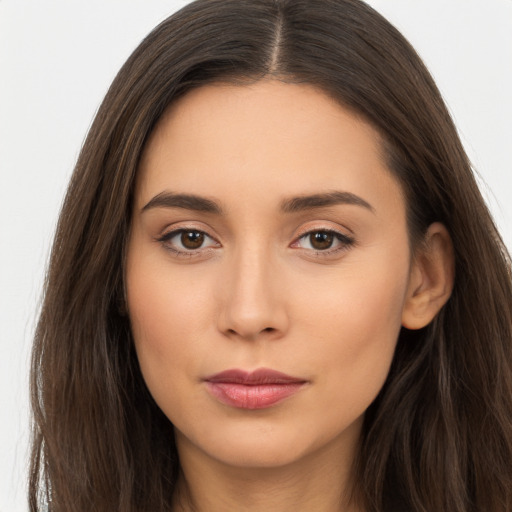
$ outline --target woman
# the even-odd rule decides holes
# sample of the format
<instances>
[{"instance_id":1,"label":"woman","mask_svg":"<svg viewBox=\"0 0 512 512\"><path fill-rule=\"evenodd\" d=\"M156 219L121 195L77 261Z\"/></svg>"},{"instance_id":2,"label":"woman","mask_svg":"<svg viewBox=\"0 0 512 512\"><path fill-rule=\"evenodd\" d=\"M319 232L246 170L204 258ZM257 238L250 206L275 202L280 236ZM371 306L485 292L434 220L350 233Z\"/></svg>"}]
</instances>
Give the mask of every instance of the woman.
<instances>
[{"instance_id":1,"label":"woman","mask_svg":"<svg viewBox=\"0 0 512 512\"><path fill-rule=\"evenodd\" d=\"M77 164L61 214L33 356L32 390L35 420L30 493L32 511L46 500L50 510L173 510L508 511L512 509L512 295L510 261L479 192L450 117L429 74L403 37L367 5L358 1L199 0L157 26L123 66L96 117Z\"/></svg>"}]
</instances>

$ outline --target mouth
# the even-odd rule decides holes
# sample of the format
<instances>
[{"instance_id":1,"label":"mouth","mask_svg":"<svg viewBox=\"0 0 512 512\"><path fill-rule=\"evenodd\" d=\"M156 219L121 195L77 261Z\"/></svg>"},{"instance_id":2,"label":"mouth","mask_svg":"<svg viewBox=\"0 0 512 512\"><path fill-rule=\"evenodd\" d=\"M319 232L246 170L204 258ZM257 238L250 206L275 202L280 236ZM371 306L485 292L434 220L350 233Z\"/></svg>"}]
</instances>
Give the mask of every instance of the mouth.
<instances>
[{"instance_id":1,"label":"mouth","mask_svg":"<svg viewBox=\"0 0 512 512\"><path fill-rule=\"evenodd\" d=\"M294 395L303 388L307 381L304 379L293 377L277 371L265 368L261 368L252 372L236 369L228 370L215 374L204 379L208 391L223 404L242 409L262 409L273 406Z\"/></svg>"}]
</instances>

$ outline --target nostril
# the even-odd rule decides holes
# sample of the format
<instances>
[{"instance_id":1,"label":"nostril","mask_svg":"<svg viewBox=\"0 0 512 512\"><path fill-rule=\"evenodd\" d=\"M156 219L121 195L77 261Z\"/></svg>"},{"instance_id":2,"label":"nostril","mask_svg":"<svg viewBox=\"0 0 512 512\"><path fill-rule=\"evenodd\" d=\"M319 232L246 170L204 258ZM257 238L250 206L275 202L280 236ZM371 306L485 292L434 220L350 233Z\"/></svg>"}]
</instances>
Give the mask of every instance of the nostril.
<instances>
[{"instance_id":1,"label":"nostril","mask_svg":"<svg viewBox=\"0 0 512 512\"><path fill-rule=\"evenodd\" d=\"M255 335L249 335L246 333L239 332L235 329L230 328L227 332L230 335L243 335L241 336L245 337L249 336L252 337ZM259 334L267 333L268 334L272 334L278 331L277 330L277 329L272 327L268 327L259 331Z\"/></svg>"}]
</instances>

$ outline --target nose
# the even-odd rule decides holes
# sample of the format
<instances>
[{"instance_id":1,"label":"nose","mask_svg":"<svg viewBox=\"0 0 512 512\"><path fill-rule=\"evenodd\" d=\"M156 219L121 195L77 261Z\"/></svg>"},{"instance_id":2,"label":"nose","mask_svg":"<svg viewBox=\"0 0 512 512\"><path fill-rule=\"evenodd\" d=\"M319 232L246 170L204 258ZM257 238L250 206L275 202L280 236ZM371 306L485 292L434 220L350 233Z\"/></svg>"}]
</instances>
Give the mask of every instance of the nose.
<instances>
[{"instance_id":1,"label":"nose","mask_svg":"<svg viewBox=\"0 0 512 512\"><path fill-rule=\"evenodd\" d=\"M283 336L288 327L288 317L285 296L286 294L278 267L266 251L262 250L258 251L245 250L234 256L232 260L226 263L225 269L221 277L219 304L221 309L219 313L218 328L225 335L234 339L256 340L261 338L268 339L277 339Z\"/></svg>"}]
</instances>

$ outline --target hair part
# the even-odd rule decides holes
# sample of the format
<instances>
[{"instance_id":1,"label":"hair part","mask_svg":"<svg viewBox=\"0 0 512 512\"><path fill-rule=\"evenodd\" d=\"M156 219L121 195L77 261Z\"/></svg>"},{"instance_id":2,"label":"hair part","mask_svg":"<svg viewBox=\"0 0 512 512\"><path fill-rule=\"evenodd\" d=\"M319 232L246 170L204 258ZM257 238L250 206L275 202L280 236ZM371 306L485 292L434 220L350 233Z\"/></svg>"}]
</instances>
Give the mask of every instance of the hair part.
<instances>
[{"instance_id":1,"label":"hair part","mask_svg":"<svg viewBox=\"0 0 512 512\"><path fill-rule=\"evenodd\" d=\"M510 259L480 193L455 128L435 84L417 54L398 31L366 4L357 0L199 0L184 7L152 31L123 66L104 99L79 156L58 223L32 355L31 391L34 421L29 495L31 511L36 512L45 501L49 511L168 511L180 468L171 424L147 391L140 371L123 302L124 290L124 255L128 238L136 173L145 143L168 106L192 89L223 80L242 85L267 78L314 85L372 124L380 132L389 168L401 184L408 208L408 226L414 247L434 220L444 223L451 235L455 251L456 279L452 297L434 321L421 331L401 331L391 371L381 392L367 412L356 467L354 496L360 498L368 512L406 510L421 512L436 510L509 512L512 508L512 290Z\"/></svg>"}]
</instances>

